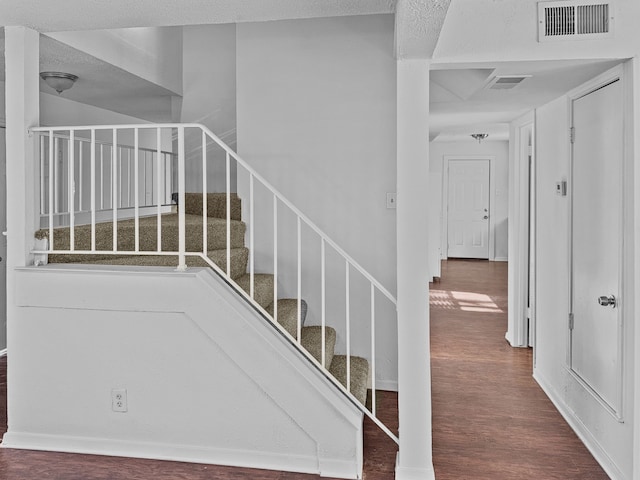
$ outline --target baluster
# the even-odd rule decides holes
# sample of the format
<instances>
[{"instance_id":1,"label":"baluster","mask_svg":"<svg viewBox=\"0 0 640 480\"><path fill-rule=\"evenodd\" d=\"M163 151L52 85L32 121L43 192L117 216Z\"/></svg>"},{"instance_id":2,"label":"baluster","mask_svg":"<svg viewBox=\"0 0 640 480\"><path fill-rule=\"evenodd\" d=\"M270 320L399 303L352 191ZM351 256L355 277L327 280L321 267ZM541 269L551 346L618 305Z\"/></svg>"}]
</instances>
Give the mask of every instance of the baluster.
<instances>
[{"instance_id":1,"label":"baluster","mask_svg":"<svg viewBox=\"0 0 640 480\"><path fill-rule=\"evenodd\" d=\"M229 277L231 276L231 204L230 179L230 156L228 150L226 153L226 220L226 272Z\"/></svg>"},{"instance_id":2,"label":"baluster","mask_svg":"<svg viewBox=\"0 0 640 480\"><path fill-rule=\"evenodd\" d=\"M53 130L49 130L49 158L48 156L49 164L49 193L48 191L49 199L49 249L53 251L54 247L53 244L54 240L53 236L54 206L54 168L55 164L54 153L54 137Z\"/></svg>"},{"instance_id":3,"label":"baluster","mask_svg":"<svg viewBox=\"0 0 640 480\"><path fill-rule=\"evenodd\" d=\"M45 207L45 182L44 178L45 160L45 138L43 134L39 132L40 146L40 202L40 212L42 216L46 212Z\"/></svg>"},{"instance_id":4,"label":"baluster","mask_svg":"<svg viewBox=\"0 0 640 480\"><path fill-rule=\"evenodd\" d=\"M345 262L345 311L346 333L346 387L349 392L351 391L351 385L350 360L351 356L350 345L350 266L347 260Z\"/></svg>"},{"instance_id":5,"label":"baluster","mask_svg":"<svg viewBox=\"0 0 640 480\"><path fill-rule=\"evenodd\" d=\"M104 211L104 148L103 144L100 144L100 176L99 174L100 180L100 209Z\"/></svg>"},{"instance_id":6,"label":"baluster","mask_svg":"<svg viewBox=\"0 0 640 480\"><path fill-rule=\"evenodd\" d=\"M278 295L278 202L277 197L274 193L273 198L273 247L273 263L274 261L273 286L273 318L277 323L278 313L278 301L277 303Z\"/></svg>"},{"instance_id":7,"label":"baluster","mask_svg":"<svg viewBox=\"0 0 640 480\"><path fill-rule=\"evenodd\" d=\"M95 202L96 186L95 184L96 180L96 153L95 148L96 136L95 129L90 129L90 166L91 188L90 196L91 220L91 250L93 253L96 249L96 200Z\"/></svg>"},{"instance_id":8,"label":"baluster","mask_svg":"<svg viewBox=\"0 0 640 480\"><path fill-rule=\"evenodd\" d=\"M301 317L302 311L302 272L301 268L302 260L301 237L301 218L297 215L297 333L297 340L300 344L301 340L301 335L302 321Z\"/></svg>"},{"instance_id":9,"label":"baluster","mask_svg":"<svg viewBox=\"0 0 640 480\"><path fill-rule=\"evenodd\" d=\"M112 155L111 170L112 168L111 182L112 200L111 198L113 229L113 243L112 248L115 253L117 250L117 232L118 228L117 221L118 212L117 207L118 198L117 169L117 129L114 128L112 134L112 142L111 151Z\"/></svg>"},{"instance_id":10,"label":"baluster","mask_svg":"<svg viewBox=\"0 0 640 480\"><path fill-rule=\"evenodd\" d=\"M79 155L79 207L78 209L81 213L83 210L83 153L83 143L82 139L78 139Z\"/></svg>"},{"instance_id":11,"label":"baluster","mask_svg":"<svg viewBox=\"0 0 640 480\"><path fill-rule=\"evenodd\" d=\"M325 335L326 325L326 281L325 248L325 242L324 238L321 238L321 363L324 368L325 367L326 359L325 347L326 343Z\"/></svg>"},{"instance_id":12,"label":"baluster","mask_svg":"<svg viewBox=\"0 0 640 480\"><path fill-rule=\"evenodd\" d=\"M255 276L255 270L254 265L255 261L254 230L254 175L250 172L249 181L249 239L250 249L249 253L250 257L250 297L253 299L255 295L255 288L254 284Z\"/></svg>"},{"instance_id":13,"label":"baluster","mask_svg":"<svg viewBox=\"0 0 640 480\"><path fill-rule=\"evenodd\" d=\"M140 229L139 220L139 129L135 127L134 132L134 221L135 251L139 252Z\"/></svg>"},{"instance_id":14,"label":"baluster","mask_svg":"<svg viewBox=\"0 0 640 480\"><path fill-rule=\"evenodd\" d=\"M179 228L179 260L177 270L183 271L187 269L185 256L186 246L186 229L185 190L186 186L185 169L185 129L181 125L178 129L178 206ZM158 142L160 139L160 134L158 129Z\"/></svg>"},{"instance_id":15,"label":"baluster","mask_svg":"<svg viewBox=\"0 0 640 480\"><path fill-rule=\"evenodd\" d=\"M156 128L156 148L157 166L154 165L156 170L156 192L155 192L157 208L157 251L162 252L162 232L161 203L160 199L161 185L161 168L160 164L161 146L161 128ZM181 227L179 224L179 230Z\"/></svg>"},{"instance_id":16,"label":"baluster","mask_svg":"<svg viewBox=\"0 0 640 480\"><path fill-rule=\"evenodd\" d=\"M54 209L55 213L60 213L59 190L59 182L60 169L58 164L59 158L59 138L56 136L54 140L54 175L55 179L54 184L54 200L55 204Z\"/></svg>"},{"instance_id":17,"label":"baluster","mask_svg":"<svg viewBox=\"0 0 640 480\"><path fill-rule=\"evenodd\" d=\"M208 197L207 174L207 148L206 135L204 131L202 131L202 181L203 203L203 251L204 255L208 255Z\"/></svg>"},{"instance_id":18,"label":"baluster","mask_svg":"<svg viewBox=\"0 0 640 480\"><path fill-rule=\"evenodd\" d=\"M372 413L375 417L376 413L376 380L375 339L375 290L374 285L372 282L370 287L371 293L371 349L372 383Z\"/></svg>"},{"instance_id":19,"label":"baluster","mask_svg":"<svg viewBox=\"0 0 640 480\"><path fill-rule=\"evenodd\" d=\"M74 169L75 165L75 131L70 129L70 135L68 155L68 190L67 194L68 201L70 237L70 251L75 251L75 173Z\"/></svg>"}]
</instances>

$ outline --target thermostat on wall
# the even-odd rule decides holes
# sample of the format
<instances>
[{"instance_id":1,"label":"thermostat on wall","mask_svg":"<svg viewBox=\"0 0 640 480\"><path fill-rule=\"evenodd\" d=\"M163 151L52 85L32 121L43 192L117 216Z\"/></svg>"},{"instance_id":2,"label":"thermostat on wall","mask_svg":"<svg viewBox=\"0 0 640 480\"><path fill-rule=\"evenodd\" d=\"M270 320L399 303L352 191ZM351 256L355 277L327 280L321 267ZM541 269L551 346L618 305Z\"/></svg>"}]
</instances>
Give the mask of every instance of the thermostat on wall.
<instances>
[{"instance_id":1,"label":"thermostat on wall","mask_svg":"<svg viewBox=\"0 0 640 480\"><path fill-rule=\"evenodd\" d=\"M562 196L566 196L567 194L567 183L565 180L558 182L556 182L556 194Z\"/></svg>"}]
</instances>

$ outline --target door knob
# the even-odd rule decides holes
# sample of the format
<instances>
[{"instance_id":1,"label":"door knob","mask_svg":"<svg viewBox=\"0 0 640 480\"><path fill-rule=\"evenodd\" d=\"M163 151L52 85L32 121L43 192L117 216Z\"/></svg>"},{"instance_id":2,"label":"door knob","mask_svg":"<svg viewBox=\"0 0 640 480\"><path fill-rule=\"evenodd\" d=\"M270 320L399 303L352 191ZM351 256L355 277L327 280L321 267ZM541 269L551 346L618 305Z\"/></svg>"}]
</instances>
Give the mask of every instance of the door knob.
<instances>
[{"instance_id":1,"label":"door knob","mask_svg":"<svg viewBox=\"0 0 640 480\"><path fill-rule=\"evenodd\" d=\"M615 309L617 302L617 301L614 295L609 295L611 296L601 296L598 298L598 302L600 306L610 306Z\"/></svg>"},{"instance_id":2,"label":"door knob","mask_svg":"<svg viewBox=\"0 0 640 480\"><path fill-rule=\"evenodd\" d=\"M486 214L484 217L483 215L483 219L485 219L485 220L489 218Z\"/></svg>"}]
</instances>

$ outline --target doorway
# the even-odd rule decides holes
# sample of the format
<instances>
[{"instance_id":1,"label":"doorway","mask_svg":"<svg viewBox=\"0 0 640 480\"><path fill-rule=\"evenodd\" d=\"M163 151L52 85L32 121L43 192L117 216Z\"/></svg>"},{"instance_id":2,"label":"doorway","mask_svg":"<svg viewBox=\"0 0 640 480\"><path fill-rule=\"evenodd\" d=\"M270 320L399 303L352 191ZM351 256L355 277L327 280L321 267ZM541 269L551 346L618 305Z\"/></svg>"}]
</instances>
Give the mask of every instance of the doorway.
<instances>
[{"instance_id":1,"label":"doorway","mask_svg":"<svg viewBox=\"0 0 640 480\"><path fill-rule=\"evenodd\" d=\"M493 251L492 218L491 178L493 169L491 158L446 157L445 162L443 189L443 199L446 206L444 210L443 248L444 258L469 258L491 260Z\"/></svg>"}]
</instances>

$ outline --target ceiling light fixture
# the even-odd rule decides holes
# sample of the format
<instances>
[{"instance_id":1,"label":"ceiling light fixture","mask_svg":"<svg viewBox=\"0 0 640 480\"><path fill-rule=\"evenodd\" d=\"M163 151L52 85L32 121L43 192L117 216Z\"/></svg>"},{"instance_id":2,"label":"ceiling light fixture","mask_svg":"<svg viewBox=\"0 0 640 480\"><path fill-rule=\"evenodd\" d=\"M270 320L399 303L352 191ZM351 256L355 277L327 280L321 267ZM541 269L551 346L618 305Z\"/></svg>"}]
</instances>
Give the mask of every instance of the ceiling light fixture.
<instances>
[{"instance_id":1,"label":"ceiling light fixture","mask_svg":"<svg viewBox=\"0 0 640 480\"><path fill-rule=\"evenodd\" d=\"M75 82L78 78L77 76L69 73L57 72L41 72L40 77L44 80L47 85L55 90L59 94L73 86Z\"/></svg>"},{"instance_id":2,"label":"ceiling light fixture","mask_svg":"<svg viewBox=\"0 0 640 480\"><path fill-rule=\"evenodd\" d=\"M482 140L488 137L488 134L484 133L474 133L476 134L471 134L471 137L479 141L477 142L480 143L481 143Z\"/></svg>"}]
</instances>

